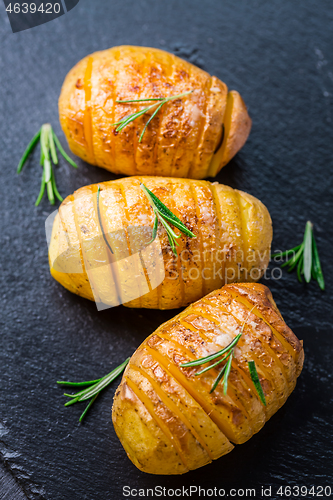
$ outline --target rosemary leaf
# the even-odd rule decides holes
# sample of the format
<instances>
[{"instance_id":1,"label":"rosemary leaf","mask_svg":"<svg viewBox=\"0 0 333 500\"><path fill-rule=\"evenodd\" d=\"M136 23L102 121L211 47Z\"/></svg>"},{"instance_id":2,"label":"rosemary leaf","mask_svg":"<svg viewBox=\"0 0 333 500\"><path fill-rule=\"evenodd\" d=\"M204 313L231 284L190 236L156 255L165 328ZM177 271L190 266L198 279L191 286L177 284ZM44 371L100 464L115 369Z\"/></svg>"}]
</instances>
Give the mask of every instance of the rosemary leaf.
<instances>
[{"instance_id":1,"label":"rosemary leaf","mask_svg":"<svg viewBox=\"0 0 333 500\"><path fill-rule=\"evenodd\" d=\"M325 283L323 275L320 261L318 251L313 232L313 229L312 231L312 235L313 255L313 267L316 277L318 283L322 291L325 289Z\"/></svg>"},{"instance_id":2,"label":"rosemary leaf","mask_svg":"<svg viewBox=\"0 0 333 500\"><path fill-rule=\"evenodd\" d=\"M265 395L261 385L259 377L257 371L256 366L254 361L249 361L248 364L250 375L254 385L262 403L263 403L265 407L266 405Z\"/></svg>"},{"instance_id":3,"label":"rosemary leaf","mask_svg":"<svg viewBox=\"0 0 333 500\"><path fill-rule=\"evenodd\" d=\"M152 233L152 237L148 245L154 241L157 235L158 225L158 218L156 213L155 216L153 228Z\"/></svg>"},{"instance_id":4,"label":"rosemary leaf","mask_svg":"<svg viewBox=\"0 0 333 500\"><path fill-rule=\"evenodd\" d=\"M45 180L45 173L43 168L42 177L40 191L35 203L35 206L37 206L39 205L41 200L43 197L45 190L45 185L46 187Z\"/></svg>"},{"instance_id":5,"label":"rosemary leaf","mask_svg":"<svg viewBox=\"0 0 333 500\"><path fill-rule=\"evenodd\" d=\"M281 265L281 268L288 266L289 266L288 271L289 272L294 268L303 252L304 248L304 244L303 242L300 246L300 247L296 253L294 253L293 257L286 261L285 263Z\"/></svg>"},{"instance_id":6,"label":"rosemary leaf","mask_svg":"<svg viewBox=\"0 0 333 500\"><path fill-rule=\"evenodd\" d=\"M65 403L64 406L66 407L76 403L79 401L79 398L75 398ZM64 394L64 396L71 397L72 397L72 396L68 394Z\"/></svg>"},{"instance_id":7,"label":"rosemary leaf","mask_svg":"<svg viewBox=\"0 0 333 500\"><path fill-rule=\"evenodd\" d=\"M226 363L222 368L220 372L215 380L213 385L210 391L210 394L213 393L223 376L226 369Z\"/></svg>"},{"instance_id":8,"label":"rosemary leaf","mask_svg":"<svg viewBox=\"0 0 333 500\"><path fill-rule=\"evenodd\" d=\"M176 257L177 255L176 244L178 245L177 241L173 239L173 238L170 226L161 218L159 218L166 231L169 243L173 252Z\"/></svg>"},{"instance_id":9,"label":"rosemary leaf","mask_svg":"<svg viewBox=\"0 0 333 500\"><path fill-rule=\"evenodd\" d=\"M141 143L143 136L147 128L147 127L152 120L165 103L165 101L161 103L153 113L149 119L146 123L142 132L139 139L139 143Z\"/></svg>"},{"instance_id":10,"label":"rosemary leaf","mask_svg":"<svg viewBox=\"0 0 333 500\"><path fill-rule=\"evenodd\" d=\"M43 157L43 163L44 165L46 160L50 161L49 148L49 129L50 125L48 124L43 124L41 130L41 146Z\"/></svg>"},{"instance_id":11,"label":"rosemary leaf","mask_svg":"<svg viewBox=\"0 0 333 500\"><path fill-rule=\"evenodd\" d=\"M40 165L43 166L44 162L44 157L43 150L44 149L40 148Z\"/></svg>"},{"instance_id":12,"label":"rosemary leaf","mask_svg":"<svg viewBox=\"0 0 333 500\"><path fill-rule=\"evenodd\" d=\"M301 246L301 244L289 250L287 250L283 252L277 252L271 255L271 258L278 257L287 257L290 253L294 253L298 251Z\"/></svg>"},{"instance_id":13,"label":"rosemary leaf","mask_svg":"<svg viewBox=\"0 0 333 500\"><path fill-rule=\"evenodd\" d=\"M53 191L58 200L61 202L64 200L58 191L56 184L55 177L53 170L52 168L51 175L51 179L52 183Z\"/></svg>"},{"instance_id":14,"label":"rosemary leaf","mask_svg":"<svg viewBox=\"0 0 333 500\"><path fill-rule=\"evenodd\" d=\"M300 283L304 282L303 281L301 275L304 274L303 267L304 260L304 256L303 253L298 262L297 269L297 276Z\"/></svg>"},{"instance_id":15,"label":"rosemary leaf","mask_svg":"<svg viewBox=\"0 0 333 500\"><path fill-rule=\"evenodd\" d=\"M155 103L141 110L126 117L120 121L120 125L116 128L116 132L119 132L129 124L137 118L148 112L151 109L157 105L157 103ZM111 124L112 127L116 124Z\"/></svg>"},{"instance_id":16,"label":"rosemary leaf","mask_svg":"<svg viewBox=\"0 0 333 500\"><path fill-rule=\"evenodd\" d=\"M135 103L151 101L161 101L165 99L166 98L160 97L162 98L144 98L140 99L122 100L116 100L116 103Z\"/></svg>"},{"instance_id":17,"label":"rosemary leaf","mask_svg":"<svg viewBox=\"0 0 333 500\"><path fill-rule=\"evenodd\" d=\"M53 136L53 131L51 125L48 132L48 142L50 147L51 157L54 164L57 165L58 163L58 159Z\"/></svg>"},{"instance_id":18,"label":"rosemary leaf","mask_svg":"<svg viewBox=\"0 0 333 500\"><path fill-rule=\"evenodd\" d=\"M65 386L78 387L89 386L96 383L100 381L102 379L96 379L96 380L80 382L61 381L57 381L57 384Z\"/></svg>"},{"instance_id":19,"label":"rosemary leaf","mask_svg":"<svg viewBox=\"0 0 333 500\"><path fill-rule=\"evenodd\" d=\"M150 197L152 202L162 217L172 224L185 234L191 237L196 237L182 222L177 216L160 201L158 197L143 184L140 185L148 193Z\"/></svg>"},{"instance_id":20,"label":"rosemary leaf","mask_svg":"<svg viewBox=\"0 0 333 500\"><path fill-rule=\"evenodd\" d=\"M189 230L175 214L163 204L160 199L141 182L140 186L143 190L147 196L153 208L155 207L161 217L169 222L176 227L182 232L186 235L190 237L196 237L193 232Z\"/></svg>"},{"instance_id":21,"label":"rosemary leaf","mask_svg":"<svg viewBox=\"0 0 333 500\"><path fill-rule=\"evenodd\" d=\"M232 352L226 364L226 367L224 375L224 389L223 391L225 396L227 394L228 384L228 380L231 368L233 354Z\"/></svg>"},{"instance_id":22,"label":"rosemary leaf","mask_svg":"<svg viewBox=\"0 0 333 500\"><path fill-rule=\"evenodd\" d=\"M41 133L41 129L39 129L39 130L32 139L29 143L25 150L17 168L18 175L21 171L28 157L31 153L35 147L40 138Z\"/></svg>"},{"instance_id":23,"label":"rosemary leaf","mask_svg":"<svg viewBox=\"0 0 333 500\"><path fill-rule=\"evenodd\" d=\"M303 244L304 242L304 263L303 267L304 273L304 277L306 282L309 283L311 279L312 257L312 225L310 221L307 221L306 226Z\"/></svg>"},{"instance_id":24,"label":"rosemary leaf","mask_svg":"<svg viewBox=\"0 0 333 500\"><path fill-rule=\"evenodd\" d=\"M54 205L55 202L53 190L53 187L51 179L47 182L46 181L46 186L48 198L51 205Z\"/></svg>"},{"instance_id":25,"label":"rosemary leaf","mask_svg":"<svg viewBox=\"0 0 333 500\"><path fill-rule=\"evenodd\" d=\"M52 132L54 141L60 153L64 158L72 167L77 168L78 168L77 164L70 158L64 150L58 138L54 132L53 130Z\"/></svg>"},{"instance_id":26,"label":"rosemary leaf","mask_svg":"<svg viewBox=\"0 0 333 500\"><path fill-rule=\"evenodd\" d=\"M97 207L97 211L99 223L103 237L104 240L107 246L113 255L113 251L111 245L110 245L106 236L103 229L102 221L100 211L100 187L98 187L97 196L97 203L96 201Z\"/></svg>"},{"instance_id":27,"label":"rosemary leaf","mask_svg":"<svg viewBox=\"0 0 333 500\"><path fill-rule=\"evenodd\" d=\"M79 419L79 422L82 422L84 418L89 410L100 393L98 392L90 401L85 409L81 415Z\"/></svg>"}]
</instances>

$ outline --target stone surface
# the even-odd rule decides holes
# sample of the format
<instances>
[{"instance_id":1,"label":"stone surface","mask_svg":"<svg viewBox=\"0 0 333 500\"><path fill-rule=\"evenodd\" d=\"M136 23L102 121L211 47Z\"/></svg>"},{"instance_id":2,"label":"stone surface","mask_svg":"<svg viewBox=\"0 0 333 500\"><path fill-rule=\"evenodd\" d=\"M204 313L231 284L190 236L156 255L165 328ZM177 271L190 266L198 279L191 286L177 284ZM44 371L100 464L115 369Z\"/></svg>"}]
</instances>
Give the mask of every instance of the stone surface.
<instances>
[{"instance_id":1,"label":"stone surface","mask_svg":"<svg viewBox=\"0 0 333 500\"><path fill-rule=\"evenodd\" d=\"M18 500L17 486L29 500L110 500L122 498L122 486L140 487L198 485L205 487L257 487L263 486L328 484L332 478L332 294L332 263L330 242L333 234L332 181L333 10L330 0L291 2L255 0L251 1L177 0L105 1L82 0L71 12L47 24L16 34L11 32L2 1L0 5L0 90L1 228L0 455L5 471L0 481L0 498ZM216 180L247 191L260 198L270 210L274 225L273 249L285 249L300 243L307 219L313 220L327 286L323 294L315 282L306 286L298 283L295 275L284 272L281 280L266 279L287 322L304 341L306 356L305 368L292 397L257 436L213 464L182 477L155 477L140 473L128 460L113 430L109 412L116 383L98 399L83 425L77 424L82 407L63 408L63 392L54 381L65 378L81 380L101 376L133 352L144 338L176 312L130 310L122 307L97 313L96 306L67 292L49 276L43 221L52 210L45 199L37 209L33 205L39 189L38 152L18 177L14 171L25 145L43 122L50 121L64 144L57 116L57 102L62 82L67 72L80 58L93 51L121 44L147 45L170 50L218 76L243 96L253 120L253 129L245 147ZM78 172L62 161L56 173L60 192L65 196L83 185L113 178L108 172L80 162Z\"/></svg>"}]
</instances>

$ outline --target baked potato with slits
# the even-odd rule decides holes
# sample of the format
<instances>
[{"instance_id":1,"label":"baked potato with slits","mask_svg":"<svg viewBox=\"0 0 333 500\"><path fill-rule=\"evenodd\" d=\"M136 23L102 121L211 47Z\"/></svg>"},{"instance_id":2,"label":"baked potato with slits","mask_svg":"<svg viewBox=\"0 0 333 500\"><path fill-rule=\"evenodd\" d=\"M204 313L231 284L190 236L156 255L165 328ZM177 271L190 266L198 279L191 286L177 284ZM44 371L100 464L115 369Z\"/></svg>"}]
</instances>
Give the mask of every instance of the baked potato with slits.
<instances>
[{"instance_id":1,"label":"baked potato with slits","mask_svg":"<svg viewBox=\"0 0 333 500\"><path fill-rule=\"evenodd\" d=\"M114 398L112 416L115 430L130 459L142 471L154 474L181 474L207 464L231 451L234 444L242 444L262 428L265 423L284 403L293 390L302 369L304 353L302 344L284 322L268 288L260 284L232 284L215 291L200 300L161 326L141 344L130 360ZM214 353L225 347L242 331L242 335L235 350L228 382L228 390L225 396L221 382L210 395L210 390L221 367L214 368L199 376L195 376L204 366L182 367L180 365ZM249 372L248 361L254 361L266 399L266 406L262 403Z\"/></svg>"},{"instance_id":2,"label":"baked potato with slits","mask_svg":"<svg viewBox=\"0 0 333 500\"><path fill-rule=\"evenodd\" d=\"M64 200L54 221L49 250L50 271L53 277L69 290L88 299L111 306L123 303L130 307L169 309L185 306L226 283L236 281L256 281L261 277L269 262L272 233L271 219L265 206L253 196L220 184L194 180L156 177L132 177L83 187ZM160 223L156 243L160 245L160 257L164 274L159 281L161 269L157 264L157 254L147 256L140 248L144 230L149 229L146 242L150 240L155 215L140 185L141 181L197 236L193 239L182 234L177 247L177 258L172 252L165 230ZM103 232L112 250L112 254L103 237ZM98 207L96 194L99 186L100 190ZM137 259L132 266L129 256Z\"/></svg>"},{"instance_id":3,"label":"baked potato with slits","mask_svg":"<svg viewBox=\"0 0 333 500\"><path fill-rule=\"evenodd\" d=\"M214 177L243 146L250 132L251 121L244 103L238 92L228 90L226 85L217 78L168 52L151 48L127 46L121 46L94 53L84 58L69 72L64 82L59 101L60 121L72 152L91 164L99 166L118 174L133 175L152 175L195 178ZM152 103L116 103L120 100L167 97L177 95L190 90L195 91L186 97L166 103L150 123L140 144L139 137L150 115L144 114L118 133L114 124L124 117L142 109Z\"/></svg>"}]
</instances>

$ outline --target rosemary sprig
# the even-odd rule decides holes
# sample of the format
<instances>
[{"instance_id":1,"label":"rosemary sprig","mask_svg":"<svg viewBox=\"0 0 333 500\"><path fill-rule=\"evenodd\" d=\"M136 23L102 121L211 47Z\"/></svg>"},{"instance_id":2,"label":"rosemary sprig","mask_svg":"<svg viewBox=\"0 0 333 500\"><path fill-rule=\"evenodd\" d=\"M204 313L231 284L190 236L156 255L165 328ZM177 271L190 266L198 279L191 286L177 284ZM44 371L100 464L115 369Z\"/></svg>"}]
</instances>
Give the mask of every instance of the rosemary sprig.
<instances>
[{"instance_id":1,"label":"rosemary sprig","mask_svg":"<svg viewBox=\"0 0 333 500\"><path fill-rule=\"evenodd\" d=\"M173 96L168 97L140 99L122 100L116 100L116 103L138 103L142 102L155 101L154 103L146 107L141 110L124 117L119 121L110 126L117 126L116 132L119 132L132 122L137 118L143 115L152 109L156 106L158 106L149 119L146 123L143 130L140 135L139 142L140 143L147 128L149 124L163 106L165 104L170 101L175 100L188 95L194 91L192 90Z\"/></svg>"},{"instance_id":2,"label":"rosemary sprig","mask_svg":"<svg viewBox=\"0 0 333 500\"><path fill-rule=\"evenodd\" d=\"M75 394L69 394L65 393L64 395L72 399L66 403L65 402L65 406L69 406L78 402L86 401L86 400L90 399L89 403L80 417L79 421L82 422L82 421L95 400L102 390L108 386L111 382L121 374L129 362L130 358L127 358L124 362L104 377L95 380L75 383L76 382L62 381L57 381L57 384L66 386L75 387L84 387L88 386L87 388L80 391Z\"/></svg>"},{"instance_id":3,"label":"rosemary sprig","mask_svg":"<svg viewBox=\"0 0 333 500\"><path fill-rule=\"evenodd\" d=\"M317 281L321 290L325 290L325 284L320 261L313 230L313 224L309 221L307 221L304 234L303 240L301 244L289 250L272 254L272 258L278 257L288 259L280 267L288 267L287 271L290 272L296 268L297 278L301 283L303 274L305 281L307 283L311 282L311 277Z\"/></svg>"},{"instance_id":4,"label":"rosemary sprig","mask_svg":"<svg viewBox=\"0 0 333 500\"><path fill-rule=\"evenodd\" d=\"M196 373L195 376L199 376L204 373L214 368L224 361L226 361L215 380L211 389L210 394L215 390L221 380L223 379L223 391L226 396L227 392L228 386L228 381L231 369L232 359L234 356L234 351L243 333L245 327L246 321L244 321L240 333L235 336L235 337L226 347L211 355L186 363L179 365L182 367L190 367L202 365L211 362L218 358L221 358L214 363ZM263 404L266 406L266 403L264 394L255 365L254 361L250 361L248 364L251 378L259 396ZM252 312L255 306L253 306L248 315Z\"/></svg>"},{"instance_id":5,"label":"rosemary sprig","mask_svg":"<svg viewBox=\"0 0 333 500\"><path fill-rule=\"evenodd\" d=\"M17 169L17 173L20 173L29 156L33 151L39 140L41 145L40 164L43 168L41 183L39 194L35 202L35 206L39 205L42 199L46 189L49 201L53 206L56 198L60 201L64 201L58 190L56 184L54 172L52 164L57 165L58 163L57 148L62 156L75 168L77 168L77 166L73 160L66 154L61 145L50 124L47 123L42 125L42 126L29 143L20 161Z\"/></svg>"},{"instance_id":6,"label":"rosemary sprig","mask_svg":"<svg viewBox=\"0 0 333 500\"><path fill-rule=\"evenodd\" d=\"M139 185L147 197L153 210L155 218L154 221L152 236L150 243L156 238L159 220L167 232L168 239L173 252L177 257L176 245L180 246L176 239L180 238L181 234L176 234L170 226L170 223L182 232L182 233L191 238L196 237L193 232L189 230L177 216L163 204L160 199L142 183Z\"/></svg>"}]
</instances>

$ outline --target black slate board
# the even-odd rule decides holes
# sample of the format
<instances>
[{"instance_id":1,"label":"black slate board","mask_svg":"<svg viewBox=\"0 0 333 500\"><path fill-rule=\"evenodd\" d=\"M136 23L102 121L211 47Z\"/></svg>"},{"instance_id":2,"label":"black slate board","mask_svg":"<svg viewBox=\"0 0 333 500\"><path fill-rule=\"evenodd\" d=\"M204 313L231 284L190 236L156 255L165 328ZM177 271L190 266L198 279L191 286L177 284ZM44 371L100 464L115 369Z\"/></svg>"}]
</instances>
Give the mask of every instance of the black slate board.
<instances>
[{"instance_id":1,"label":"black slate board","mask_svg":"<svg viewBox=\"0 0 333 500\"><path fill-rule=\"evenodd\" d=\"M333 7L330 0L305 0L298 2L275 0L202 1L112 0L81 0L75 9L50 23L16 34L11 32L4 5L0 2L0 103L1 219L0 454L3 471L0 475L0 499L77 500L108 500L122 498L123 485L135 488L159 485L171 488L194 485L210 488L256 488L259 499L261 486L273 486L272 498L281 498L275 493L279 485L332 485L332 293L331 243L333 231L332 184ZM212 465L181 477L148 476L138 471L127 458L111 425L110 410L115 385L99 398L84 424L78 425L81 407L63 408L62 390L54 383L59 378L88 379L103 375L135 350L142 340L161 323L174 315L175 311L130 310L122 307L97 313L96 306L69 293L50 278L43 222L52 210L45 199L38 209L33 204L38 192L37 153L19 178L14 172L24 146L43 122L50 121L64 144L57 117L57 99L64 76L77 61L88 53L120 44L133 44L157 47L172 51L219 77L244 97L253 121L253 128L248 142L240 153L218 176L218 181L247 191L260 198L270 209L274 226L274 248L287 248L300 242L306 219L313 220L327 285L323 294L315 283L305 286L298 283L295 276L284 273L281 280L266 280L287 322L304 341L306 357L304 370L293 395L258 435ZM65 195L83 185L113 178L109 173L80 162L78 172L62 161L57 173L59 190Z\"/></svg>"}]
</instances>

